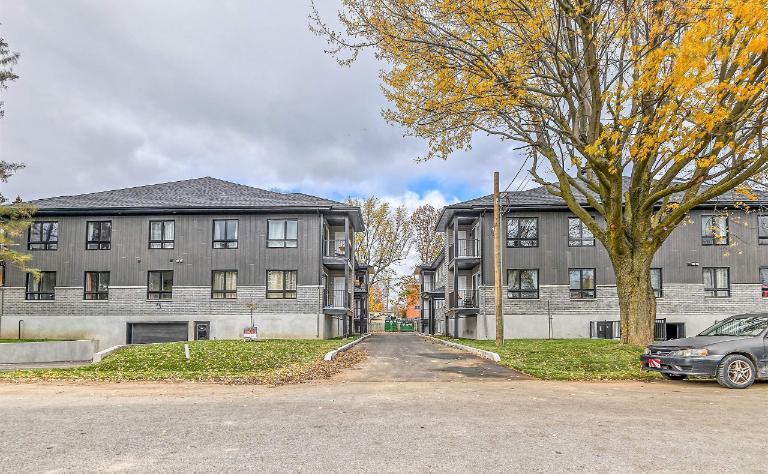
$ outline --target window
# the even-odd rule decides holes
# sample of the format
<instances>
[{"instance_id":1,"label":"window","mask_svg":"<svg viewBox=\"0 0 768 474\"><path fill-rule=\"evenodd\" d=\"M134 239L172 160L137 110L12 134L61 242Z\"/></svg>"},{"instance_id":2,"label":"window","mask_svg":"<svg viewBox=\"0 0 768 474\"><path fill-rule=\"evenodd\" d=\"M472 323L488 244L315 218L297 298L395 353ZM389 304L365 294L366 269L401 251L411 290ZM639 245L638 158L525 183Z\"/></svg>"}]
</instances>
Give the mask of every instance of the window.
<instances>
[{"instance_id":1,"label":"window","mask_svg":"<svg viewBox=\"0 0 768 474\"><path fill-rule=\"evenodd\" d=\"M702 218L702 245L727 245L729 242L728 227L728 220L727 216L721 215L704 215Z\"/></svg>"},{"instance_id":2,"label":"window","mask_svg":"<svg viewBox=\"0 0 768 474\"><path fill-rule=\"evenodd\" d=\"M539 296L538 269L511 269L507 271L508 298L515 299L537 299Z\"/></svg>"},{"instance_id":3,"label":"window","mask_svg":"<svg viewBox=\"0 0 768 474\"><path fill-rule=\"evenodd\" d=\"M45 271L47 272L40 272L39 279L36 279L34 275L30 273L27 274L26 291L26 300L51 300L55 299L56 272Z\"/></svg>"},{"instance_id":4,"label":"window","mask_svg":"<svg viewBox=\"0 0 768 474\"><path fill-rule=\"evenodd\" d=\"M538 234L537 230L538 219L534 217L527 217L523 218L509 218L507 221L507 247L538 247Z\"/></svg>"},{"instance_id":5,"label":"window","mask_svg":"<svg viewBox=\"0 0 768 474\"><path fill-rule=\"evenodd\" d=\"M109 250L111 247L111 221L88 221L86 227L87 227L86 236L86 249L91 250Z\"/></svg>"},{"instance_id":6,"label":"window","mask_svg":"<svg viewBox=\"0 0 768 474\"><path fill-rule=\"evenodd\" d=\"M173 275L173 270L163 270L161 271L148 271L148 287L147 298L151 300L166 299L172 299Z\"/></svg>"},{"instance_id":7,"label":"window","mask_svg":"<svg viewBox=\"0 0 768 474\"><path fill-rule=\"evenodd\" d=\"M28 250L57 250L58 244L58 222L34 222L30 227L28 241Z\"/></svg>"},{"instance_id":8,"label":"window","mask_svg":"<svg viewBox=\"0 0 768 474\"><path fill-rule=\"evenodd\" d=\"M212 299L237 299L237 271L232 270L230 271L212 271Z\"/></svg>"},{"instance_id":9,"label":"window","mask_svg":"<svg viewBox=\"0 0 768 474\"><path fill-rule=\"evenodd\" d=\"M569 269L570 297L574 299L590 299L596 297L595 282L595 271L594 267L589 269Z\"/></svg>"},{"instance_id":10,"label":"window","mask_svg":"<svg viewBox=\"0 0 768 474\"><path fill-rule=\"evenodd\" d=\"M270 219L268 222L268 235L267 246L271 248L280 248L284 247L289 248L294 248L298 246L298 221L295 219L284 219L274 220Z\"/></svg>"},{"instance_id":11,"label":"window","mask_svg":"<svg viewBox=\"0 0 768 474\"><path fill-rule=\"evenodd\" d=\"M108 300L108 293L110 278L110 272L104 271L93 271L89 272L85 272L84 295L84 300Z\"/></svg>"},{"instance_id":12,"label":"window","mask_svg":"<svg viewBox=\"0 0 768 474\"><path fill-rule=\"evenodd\" d=\"M758 215L758 245L768 245L768 215Z\"/></svg>"},{"instance_id":13,"label":"window","mask_svg":"<svg viewBox=\"0 0 768 474\"><path fill-rule=\"evenodd\" d=\"M165 221L150 221L149 240L149 249L174 249L175 231L175 221L171 220L167 220Z\"/></svg>"},{"instance_id":14,"label":"window","mask_svg":"<svg viewBox=\"0 0 768 474\"><path fill-rule=\"evenodd\" d=\"M266 297L272 299L272 298L281 299L295 299L297 296L297 271L295 270L288 271L276 270L269 270L267 273L267 286Z\"/></svg>"},{"instance_id":15,"label":"window","mask_svg":"<svg viewBox=\"0 0 768 474\"><path fill-rule=\"evenodd\" d=\"M236 249L238 246L238 220L234 219L229 219L225 220L213 220L213 248L218 249Z\"/></svg>"},{"instance_id":16,"label":"window","mask_svg":"<svg viewBox=\"0 0 768 474\"><path fill-rule=\"evenodd\" d=\"M768 267L761 267L759 271L761 286L762 284L762 297L768 298Z\"/></svg>"},{"instance_id":17,"label":"window","mask_svg":"<svg viewBox=\"0 0 768 474\"><path fill-rule=\"evenodd\" d=\"M568 217L568 247L595 246L595 239L593 234L586 225L585 226L581 219L574 217Z\"/></svg>"},{"instance_id":18,"label":"window","mask_svg":"<svg viewBox=\"0 0 768 474\"><path fill-rule=\"evenodd\" d=\"M730 297L730 287L729 268L724 268L703 268L703 282L706 297Z\"/></svg>"},{"instance_id":19,"label":"window","mask_svg":"<svg viewBox=\"0 0 768 474\"><path fill-rule=\"evenodd\" d=\"M662 268L650 268L650 276L651 286L654 292L655 298L661 298L663 295Z\"/></svg>"}]
</instances>

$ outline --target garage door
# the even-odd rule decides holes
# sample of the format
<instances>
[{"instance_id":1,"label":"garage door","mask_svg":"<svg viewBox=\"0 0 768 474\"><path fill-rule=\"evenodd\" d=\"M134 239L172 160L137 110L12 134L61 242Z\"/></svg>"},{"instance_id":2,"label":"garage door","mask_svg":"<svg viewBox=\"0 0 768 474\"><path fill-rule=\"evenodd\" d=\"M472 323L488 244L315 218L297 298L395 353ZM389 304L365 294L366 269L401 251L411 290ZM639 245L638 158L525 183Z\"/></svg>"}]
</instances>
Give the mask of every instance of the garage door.
<instances>
[{"instance_id":1,"label":"garage door","mask_svg":"<svg viewBox=\"0 0 768 474\"><path fill-rule=\"evenodd\" d=\"M128 338L127 342L130 344L141 344L184 341L188 340L188 322L163 322L161 323L129 323L128 328Z\"/></svg>"}]
</instances>

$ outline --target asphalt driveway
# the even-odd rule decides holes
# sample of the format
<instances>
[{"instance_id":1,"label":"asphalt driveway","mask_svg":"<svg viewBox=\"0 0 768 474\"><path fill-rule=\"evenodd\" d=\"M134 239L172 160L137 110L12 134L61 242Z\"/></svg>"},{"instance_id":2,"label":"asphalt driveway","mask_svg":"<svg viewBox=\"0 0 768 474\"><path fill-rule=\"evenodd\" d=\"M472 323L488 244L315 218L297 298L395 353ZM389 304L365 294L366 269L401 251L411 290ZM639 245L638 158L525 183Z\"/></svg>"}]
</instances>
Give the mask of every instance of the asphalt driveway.
<instances>
[{"instance_id":1,"label":"asphalt driveway","mask_svg":"<svg viewBox=\"0 0 768 474\"><path fill-rule=\"evenodd\" d=\"M762 421L768 383L758 383L747 391L726 390L713 383L636 382L602 383L547 382L522 378L512 370L412 335L383 335L369 338L362 347L371 354L366 362L329 380L277 387L139 383L105 384L0 384L0 470L10 472L366 472L386 473L471 472L765 472L765 446L768 428Z\"/></svg>"},{"instance_id":2,"label":"asphalt driveway","mask_svg":"<svg viewBox=\"0 0 768 474\"><path fill-rule=\"evenodd\" d=\"M334 381L367 382L438 382L508 380L527 378L512 369L503 367L493 362L447 346L431 341L412 333L374 334L356 347L368 352L368 359L361 365L344 371L335 377Z\"/></svg>"}]
</instances>

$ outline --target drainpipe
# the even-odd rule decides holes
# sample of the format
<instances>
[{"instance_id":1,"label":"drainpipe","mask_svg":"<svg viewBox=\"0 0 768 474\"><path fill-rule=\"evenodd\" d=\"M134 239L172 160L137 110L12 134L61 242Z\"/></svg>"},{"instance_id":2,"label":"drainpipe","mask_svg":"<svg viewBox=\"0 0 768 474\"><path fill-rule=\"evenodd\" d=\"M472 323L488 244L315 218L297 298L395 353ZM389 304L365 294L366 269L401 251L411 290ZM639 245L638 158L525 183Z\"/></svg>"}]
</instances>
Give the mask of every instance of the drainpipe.
<instances>
[{"instance_id":1,"label":"drainpipe","mask_svg":"<svg viewBox=\"0 0 768 474\"><path fill-rule=\"evenodd\" d=\"M323 246L323 217L318 208L317 213L319 225L319 241L318 247L319 251L318 270L318 288L322 283L322 278L323 256L324 251ZM323 290L321 287L319 292L318 311L316 321L316 338L320 339L320 329L323 306Z\"/></svg>"},{"instance_id":2,"label":"drainpipe","mask_svg":"<svg viewBox=\"0 0 768 474\"><path fill-rule=\"evenodd\" d=\"M2 321L4 314L4 299L5 287L3 286L1 287L0 288L0 338L2 338Z\"/></svg>"}]
</instances>

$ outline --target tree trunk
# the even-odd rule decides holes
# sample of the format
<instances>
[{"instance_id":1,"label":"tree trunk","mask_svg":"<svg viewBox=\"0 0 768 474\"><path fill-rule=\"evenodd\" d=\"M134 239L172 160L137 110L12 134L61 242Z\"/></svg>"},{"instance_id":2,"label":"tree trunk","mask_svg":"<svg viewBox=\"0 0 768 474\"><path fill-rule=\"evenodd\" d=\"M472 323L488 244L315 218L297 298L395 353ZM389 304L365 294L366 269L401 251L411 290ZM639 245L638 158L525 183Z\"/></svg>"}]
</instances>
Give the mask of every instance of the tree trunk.
<instances>
[{"instance_id":1,"label":"tree trunk","mask_svg":"<svg viewBox=\"0 0 768 474\"><path fill-rule=\"evenodd\" d=\"M627 344L645 345L649 344L654 340L656 315L656 301L650 278L650 258L636 256L620 258L614 262L621 321L621 342Z\"/></svg>"}]
</instances>

